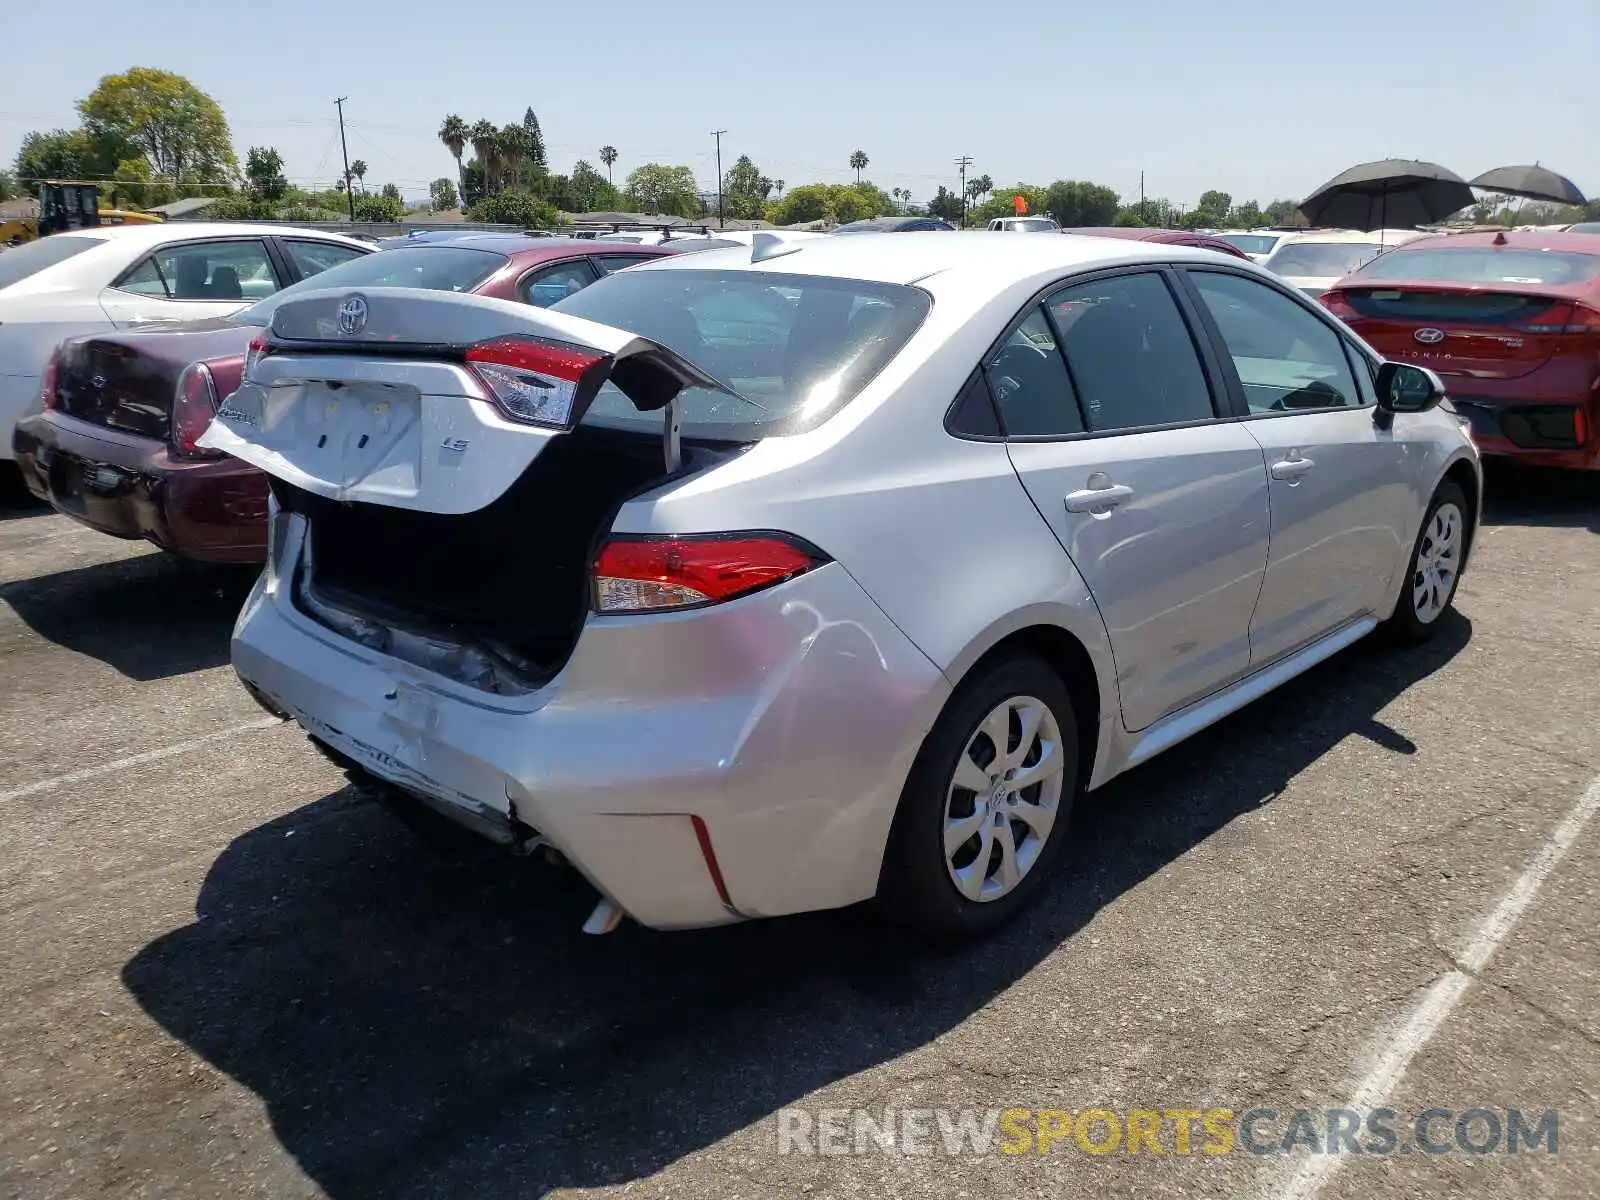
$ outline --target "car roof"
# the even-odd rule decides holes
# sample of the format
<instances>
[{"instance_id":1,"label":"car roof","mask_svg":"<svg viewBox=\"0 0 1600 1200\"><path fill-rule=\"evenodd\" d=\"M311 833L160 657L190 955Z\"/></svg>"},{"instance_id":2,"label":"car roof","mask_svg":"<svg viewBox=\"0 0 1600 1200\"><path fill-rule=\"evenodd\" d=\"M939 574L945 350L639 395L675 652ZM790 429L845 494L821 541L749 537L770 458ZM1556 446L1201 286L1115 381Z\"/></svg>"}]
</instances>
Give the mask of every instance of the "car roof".
<instances>
[{"instance_id":1,"label":"car roof","mask_svg":"<svg viewBox=\"0 0 1600 1200\"><path fill-rule=\"evenodd\" d=\"M211 238L251 236L277 236L322 239L371 248L371 244L345 234L331 231L264 223L231 222L170 221L154 224L105 225L68 231L73 235L94 237L125 247L137 249L152 248L172 242Z\"/></svg>"},{"instance_id":2,"label":"car roof","mask_svg":"<svg viewBox=\"0 0 1600 1200\"><path fill-rule=\"evenodd\" d=\"M1402 232L1415 235L1415 231L1391 230L1382 231L1342 230L1315 230L1291 234L1284 238L1280 245L1308 243L1338 244L1355 243L1377 243L1384 239L1379 234L1393 234Z\"/></svg>"},{"instance_id":3,"label":"car roof","mask_svg":"<svg viewBox=\"0 0 1600 1200\"><path fill-rule=\"evenodd\" d=\"M1395 252L1407 252L1423 249L1494 246L1600 255L1600 240L1589 234L1558 231L1520 230L1506 230L1497 233L1479 232L1449 235L1437 234L1409 241L1394 248Z\"/></svg>"},{"instance_id":4,"label":"car roof","mask_svg":"<svg viewBox=\"0 0 1600 1200\"><path fill-rule=\"evenodd\" d=\"M709 251L663 259L634 269L746 270L823 276L886 283L910 284L946 272L1000 286L1044 272L1146 261L1188 261L1216 263L1217 251L1176 245L1090 236L1020 239L999 231L983 230L952 238L886 233L866 233L847 238L821 238L789 243L782 253L753 263L752 252L742 248Z\"/></svg>"}]
</instances>

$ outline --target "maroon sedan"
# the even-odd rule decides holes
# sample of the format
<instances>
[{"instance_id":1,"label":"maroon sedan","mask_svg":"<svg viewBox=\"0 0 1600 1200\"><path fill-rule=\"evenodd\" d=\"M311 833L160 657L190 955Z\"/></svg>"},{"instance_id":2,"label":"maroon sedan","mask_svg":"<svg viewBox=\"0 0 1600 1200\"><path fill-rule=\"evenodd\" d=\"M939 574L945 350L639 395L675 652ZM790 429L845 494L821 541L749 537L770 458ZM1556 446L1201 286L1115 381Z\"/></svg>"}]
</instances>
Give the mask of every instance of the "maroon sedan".
<instances>
[{"instance_id":1,"label":"maroon sedan","mask_svg":"<svg viewBox=\"0 0 1600 1200\"><path fill-rule=\"evenodd\" d=\"M44 411L19 423L13 443L17 463L31 492L71 517L110 535L148 541L184 557L213 562L260 562L266 549L266 477L255 468L197 445L221 400L238 387L247 346L285 296L323 287L407 287L469 293L546 306L623 267L672 252L658 247L484 233L390 249L352 260L289 287L228 318L69 339L56 351L43 382Z\"/></svg>"},{"instance_id":2,"label":"maroon sedan","mask_svg":"<svg viewBox=\"0 0 1600 1200\"><path fill-rule=\"evenodd\" d=\"M1063 230L1066 234L1129 239L1188 246L1213 250L1231 256L1244 259L1249 257L1244 251L1221 238L1180 229L1141 227L1120 227L1076 227Z\"/></svg>"}]
</instances>

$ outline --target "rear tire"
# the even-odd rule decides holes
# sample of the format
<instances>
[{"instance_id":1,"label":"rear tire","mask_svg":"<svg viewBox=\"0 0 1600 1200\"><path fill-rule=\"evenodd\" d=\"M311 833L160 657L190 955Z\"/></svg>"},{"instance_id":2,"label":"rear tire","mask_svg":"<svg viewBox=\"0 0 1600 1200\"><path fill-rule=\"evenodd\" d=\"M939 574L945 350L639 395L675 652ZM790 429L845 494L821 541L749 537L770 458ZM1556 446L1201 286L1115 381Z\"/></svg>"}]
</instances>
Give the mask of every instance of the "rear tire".
<instances>
[{"instance_id":1,"label":"rear tire","mask_svg":"<svg viewBox=\"0 0 1600 1200\"><path fill-rule=\"evenodd\" d=\"M1404 643L1421 643L1435 636L1452 606L1463 568L1470 529L1467 500L1460 486L1448 479L1437 488L1423 519L1393 613L1382 629L1394 640Z\"/></svg>"},{"instance_id":2,"label":"rear tire","mask_svg":"<svg viewBox=\"0 0 1600 1200\"><path fill-rule=\"evenodd\" d=\"M925 740L903 790L881 871L877 904L890 919L924 933L946 937L980 934L999 927L1034 899L1061 855L1079 780L1078 724L1068 688L1054 670L1032 655L1015 655L988 666L962 682Z\"/></svg>"}]
</instances>

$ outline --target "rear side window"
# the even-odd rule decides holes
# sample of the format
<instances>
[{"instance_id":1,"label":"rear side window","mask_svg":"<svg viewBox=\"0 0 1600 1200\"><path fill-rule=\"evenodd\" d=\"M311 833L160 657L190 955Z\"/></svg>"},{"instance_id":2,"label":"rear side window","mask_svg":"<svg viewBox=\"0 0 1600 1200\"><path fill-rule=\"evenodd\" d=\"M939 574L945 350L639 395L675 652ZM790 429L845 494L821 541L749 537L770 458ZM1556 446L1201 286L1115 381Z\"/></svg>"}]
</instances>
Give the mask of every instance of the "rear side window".
<instances>
[{"instance_id":1,"label":"rear side window","mask_svg":"<svg viewBox=\"0 0 1600 1200\"><path fill-rule=\"evenodd\" d=\"M595 271L584 258L551 265L532 272L523 278L519 286L519 293L524 301L536 307L546 308L586 287L597 278Z\"/></svg>"},{"instance_id":2,"label":"rear side window","mask_svg":"<svg viewBox=\"0 0 1600 1200\"><path fill-rule=\"evenodd\" d=\"M302 276L309 277L359 257L363 257L367 253L359 249L338 243L295 240L286 240L282 243Z\"/></svg>"},{"instance_id":3,"label":"rear side window","mask_svg":"<svg viewBox=\"0 0 1600 1200\"><path fill-rule=\"evenodd\" d=\"M1035 306L984 364L984 373L1008 436L1059 436L1085 432L1083 419L1050 323L1042 309Z\"/></svg>"},{"instance_id":4,"label":"rear side window","mask_svg":"<svg viewBox=\"0 0 1600 1200\"><path fill-rule=\"evenodd\" d=\"M690 436L742 439L796 432L815 426L855 396L904 346L932 306L926 293L911 286L783 273L673 269L646 269L613 274L553 306L559 311L617 327L667 346L732 388L749 402L702 388L683 392L683 430ZM588 423L660 429L660 414L641 414L618 392L607 384L585 418Z\"/></svg>"},{"instance_id":5,"label":"rear side window","mask_svg":"<svg viewBox=\"0 0 1600 1200\"><path fill-rule=\"evenodd\" d=\"M104 243L105 239L90 237L57 234L0 252L0 289L10 286Z\"/></svg>"},{"instance_id":6,"label":"rear side window","mask_svg":"<svg viewBox=\"0 0 1600 1200\"><path fill-rule=\"evenodd\" d=\"M1162 276L1148 272L1096 280L1068 287L1050 296L1045 305L1057 330L1088 429L1095 433L1201 420L1215 416L1211 395L1189 328Z\"/></svg>"},{"instance_id":7,"label":"rear side window","mask_svg":"<svg viewBox=\"0 0 1600 1200\"><path fill-rule=\"evenodd\" d=\"M395 248L361 256L283 289L272 297L237 314L233 319L242 324L266 327L277 307L285 298L313 290L341 287L404 287L438 291L469 292L509 261L504 255L478 249L441 244Z\"/></svg>"},{"instance_id":8,"label":"rear side window","mask_svg":"<svg viewBox=\"0 0 1600 1200\"><path fill-rule=\"evenodd\" d=\"M1477 284L1510 284L1561 285L1586 282L1600 277L1600 254L1536 250L1464 247L1453 249L1401 250L1374 260L1360 271L1356 279Z\"/></svg>"},{"instance_id":9,"label":"rear side window","mask_svg":"<svg viewBox=\"0 0 1600 1200\"><path fill-rule=\"evenodd\" d=\"M1221 334L1242 385L1249 410L1259 413L1356 406L1362 402L1340 336L1319 318L1269 286L1236 275L1194 271L1190 275Z\"/></svg>"}]
</instances>

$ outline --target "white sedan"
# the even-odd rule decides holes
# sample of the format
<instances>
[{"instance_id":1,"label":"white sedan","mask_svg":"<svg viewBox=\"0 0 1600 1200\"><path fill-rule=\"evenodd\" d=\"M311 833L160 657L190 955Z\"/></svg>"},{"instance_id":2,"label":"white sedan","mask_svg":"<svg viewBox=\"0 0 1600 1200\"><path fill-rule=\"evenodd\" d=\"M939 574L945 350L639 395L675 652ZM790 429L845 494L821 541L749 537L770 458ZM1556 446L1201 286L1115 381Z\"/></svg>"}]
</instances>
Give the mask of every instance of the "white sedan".
<instances>
[{"instance_id":1,"label":"white sedan","mask_svg":"<svg viewBox=\"0 0 1600 1200\"><path fill-rule=\"evenodd\" d=\"M12 459L12 434L18 420L38 405L43 369L55 346L68 336L105 331L151 321L182 321L226 316L283 287L375 248L344 235L289 227L237 224L182 222L169 224L102 227L53 235L7 251L0 261L0 460Z\"/></svg>"}]
</instances>

